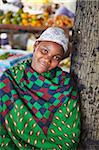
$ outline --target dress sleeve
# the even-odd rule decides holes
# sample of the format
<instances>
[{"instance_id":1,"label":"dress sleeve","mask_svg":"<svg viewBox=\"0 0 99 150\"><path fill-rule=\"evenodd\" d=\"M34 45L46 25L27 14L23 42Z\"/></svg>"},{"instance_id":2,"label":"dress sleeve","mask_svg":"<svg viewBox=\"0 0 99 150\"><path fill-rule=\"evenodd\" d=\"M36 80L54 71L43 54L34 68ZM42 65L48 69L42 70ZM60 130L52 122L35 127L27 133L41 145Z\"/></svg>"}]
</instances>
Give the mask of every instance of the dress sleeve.
<instances>
[{"instance_id":1,"label":"dress sleeve","mask_svg":"<svg viewBox=\"0 0 99 150\"><path fill-rule=\"evenodd\" d=\"M75 90L74 92L73 90L71 98L69 99L67 104L66 105L64 112L65 114L64 113L65 119L64 117L65 123L65 130L64 128L65 134L64 132L67 142L67 148L68 146L68 142L70 147L70 148L74 150L76 150L79 142L80 136L80 106L78 102L79 98L77 98L75 94L77 94ZM78 99L73 98L75 97Z\"/></svg>"},{"instance_id":2,"label":"dress sleeve","mask_svg":"<svg viewBox=\"0 0 99 150\"><path fill-rule=\"evenodd\" d=\"M13 105L13 100L11 92L12 85L10 80L6 72L6 70L0 78L0 149L2 150L7 149L8 144L11 140L7 132L5 123L5 119L10 110L12 109Z\"/></svg>"}]
</instances>

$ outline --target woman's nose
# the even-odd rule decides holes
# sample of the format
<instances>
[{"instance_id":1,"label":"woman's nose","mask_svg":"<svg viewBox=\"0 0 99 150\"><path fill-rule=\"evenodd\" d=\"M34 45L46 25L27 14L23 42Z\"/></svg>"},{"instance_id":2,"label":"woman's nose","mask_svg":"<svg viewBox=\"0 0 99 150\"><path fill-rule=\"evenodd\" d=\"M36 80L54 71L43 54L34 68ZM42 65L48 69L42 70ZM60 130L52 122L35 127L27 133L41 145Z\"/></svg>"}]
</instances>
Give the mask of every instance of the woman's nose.
<instances>
[{"instance_id":1,"label":"woman's nose","mask_svg":"<svg viewBox=\"0 0 99 150\"><path fill-rule=\"evenodd\" d=\"M52 59L51 56L46 56L45 58L46 62L50 63Z\"/></svg>"}]
</instances>

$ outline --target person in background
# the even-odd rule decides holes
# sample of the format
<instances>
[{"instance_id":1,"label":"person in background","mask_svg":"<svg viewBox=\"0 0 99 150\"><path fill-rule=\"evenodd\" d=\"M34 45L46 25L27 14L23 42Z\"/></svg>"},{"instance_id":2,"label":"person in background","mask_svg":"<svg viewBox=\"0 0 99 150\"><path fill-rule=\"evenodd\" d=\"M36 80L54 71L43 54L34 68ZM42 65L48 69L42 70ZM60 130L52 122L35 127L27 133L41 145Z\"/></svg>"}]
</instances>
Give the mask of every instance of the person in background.
<instances>
[{"instance_id":1,"label":"person in background","mask_svg":"<svg viewBox=\"0 0 99 150\"><path fill-rule=\"evenodd\" d=\"M21 8L23 7L22 1L21 3L21 0L3 0L1 1L5 4L8 3L9 5L12 4L15 6L19 6L17 7Z\"/></svg>"},{"instance_id":2,"label":"person in background","mask_svg":"<svg viewBox=\"0 0 99 150\"><path fill-rule=\"evenodd\" d=\"M60 62L64 57L68 51L68 47L69 39L64 30L58 27L49 27L42 33L35 43L32 60L27 60L5 71L0 79L0 113L1 122L0 120L1 125L0 130L0 144L1 150L7 149L8 150L54 150L76 150L78 146L80 133L80 115L79 106L78 101L79 103L79 97L78 90L74 81L70 73L65 72L60 68L58 66Z\"/></svg>"}]
</instances>

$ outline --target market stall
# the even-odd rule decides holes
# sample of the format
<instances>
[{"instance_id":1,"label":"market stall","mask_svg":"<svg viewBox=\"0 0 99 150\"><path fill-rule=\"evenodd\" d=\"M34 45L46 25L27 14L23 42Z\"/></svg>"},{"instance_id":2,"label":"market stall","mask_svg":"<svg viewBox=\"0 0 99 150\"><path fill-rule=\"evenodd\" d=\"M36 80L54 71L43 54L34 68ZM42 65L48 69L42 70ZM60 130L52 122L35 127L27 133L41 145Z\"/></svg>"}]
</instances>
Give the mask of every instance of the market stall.
<instances>
[{"instance_id":1,"label":"market stall","mask_svg":"<svg viewBox=\"0 0 99 150\"><path fill-rule=\"evenodd\" d=\"M2 75L3 71L13 66L18 64L19 63L20 63L25 60L32 58L32 53L23 51L21 50L14 50L12 49L8 50L4 49L0 49L0 77Z\"/></svg>"},{"instance_id":2,"label":"market stall","mask_svg":"<svg viewBox=\"0 0 99 150\"><path fill-rule=\"evenodd\" d=\"M11 48L13 52L22 53L25 51L28 53L32 53L33 49L33 43L35 43L36 38L38 38L41 33L47 28L51 26L59 26L61 27L70 29L70 33L72 30L72 28L74 24L75 10L76 0L73 0L70 2L62 0L63 1L51 0L41 0L37 1L33 0L20 0L12 1L8 0L10 1L5 1L8 3L4 3L3 0L1 4L2 6L0 12L0 34L4 33L7 35L7 39L1 39L0 41L0 45L1 49L4 53L6 52L5 49L6 49L10 52ZM70 68L70 58L67 59L61 63L62 68L64 68L64 70L69 70L65 68ZM10 48L6 47L6 43L10 45ZM3 41L5 41L8 40L8 43ZM12 56L11 59L13 59Z\"/></svg>"}]
</instances>

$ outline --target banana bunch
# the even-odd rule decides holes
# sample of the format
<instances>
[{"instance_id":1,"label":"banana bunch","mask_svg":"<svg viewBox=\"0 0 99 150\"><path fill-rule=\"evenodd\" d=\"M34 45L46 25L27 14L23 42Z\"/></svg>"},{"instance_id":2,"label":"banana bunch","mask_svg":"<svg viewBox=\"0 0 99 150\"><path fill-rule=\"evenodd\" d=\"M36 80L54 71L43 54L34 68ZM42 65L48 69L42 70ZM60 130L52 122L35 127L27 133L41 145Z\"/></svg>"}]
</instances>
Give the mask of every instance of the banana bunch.
<instances>
[{"instance_id":1,"label":"banana bunch","mask_svg":"<svg viewBox=\"0 0 99 150\"><path fill-rule=\"evenodd\" d=\"M60 66L63 67L63 66L69 68L70 68L71 62L70 57L69 57L65 59L60 62Z\"/></svg>"}]
</instances>

